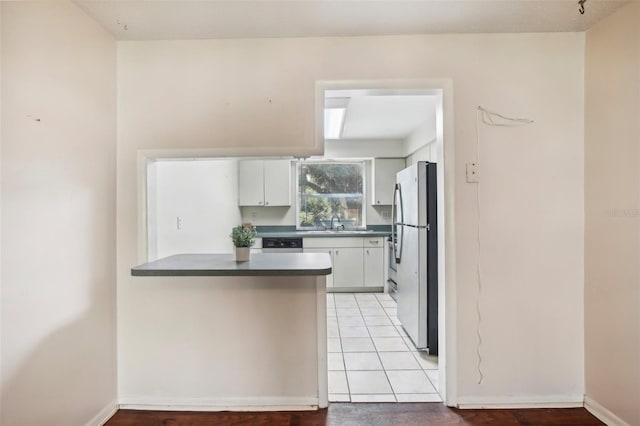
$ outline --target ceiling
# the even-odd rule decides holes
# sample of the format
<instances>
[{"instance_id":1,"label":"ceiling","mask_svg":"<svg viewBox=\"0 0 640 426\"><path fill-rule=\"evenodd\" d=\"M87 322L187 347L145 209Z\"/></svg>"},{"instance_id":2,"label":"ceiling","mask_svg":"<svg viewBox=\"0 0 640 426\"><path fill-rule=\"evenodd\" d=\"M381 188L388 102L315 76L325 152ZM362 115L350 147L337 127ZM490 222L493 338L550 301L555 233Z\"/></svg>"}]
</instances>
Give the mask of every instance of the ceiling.
<instances>
[{"instance_id":1,"label":"ceiling","mask_svg":"<svg viewBox=\"0 0 640 426\"><path fill-rule=\"evenodd\" d=\"M584 15L579 14L577 0L424 0L419 1L385 0L372 1L364 0L291 0L287 1L255 0L218 1L160 0L135 1L121 0L76 0L76 4L120 40L199 39L226 38L348 36L420 34L439 33L568 32L584 31L629 1L607 0L587 0Z\"/></svg>"},{"instance_id":2,"label":"ceiling","mask_svg":"<svg viewBox=\"0 0 640 426\"><path fill-rule=\"evenodd\" d=\"M362 96L351 98L347 105L341 139L365 139L369 140L380 139L391 139L402 140L407 138L416 130L427 122L435 122L436 98L432 96Z\"/></svg>"}]
</instances>

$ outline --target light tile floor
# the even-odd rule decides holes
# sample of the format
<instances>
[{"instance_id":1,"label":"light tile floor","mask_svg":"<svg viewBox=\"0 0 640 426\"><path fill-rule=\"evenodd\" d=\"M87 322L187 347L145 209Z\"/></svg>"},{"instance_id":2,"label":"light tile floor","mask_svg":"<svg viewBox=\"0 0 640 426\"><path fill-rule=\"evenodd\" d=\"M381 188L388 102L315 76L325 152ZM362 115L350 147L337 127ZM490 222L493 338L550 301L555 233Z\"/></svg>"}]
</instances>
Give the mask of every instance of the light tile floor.
<instances>
[{"instance_id":1,"label":"light tile floor","mask_svg":"<svg viewBox=\"0 0 640 426\"><path fill-rule=\"evenodd\" d=\"M396 303L388 294L378 293L327 293L328 335L328 366L329 402L442 402L438 392L438 361L436 356L430 356L416 350L396 316L397 308Z\"/></svg>"}]
</instances>

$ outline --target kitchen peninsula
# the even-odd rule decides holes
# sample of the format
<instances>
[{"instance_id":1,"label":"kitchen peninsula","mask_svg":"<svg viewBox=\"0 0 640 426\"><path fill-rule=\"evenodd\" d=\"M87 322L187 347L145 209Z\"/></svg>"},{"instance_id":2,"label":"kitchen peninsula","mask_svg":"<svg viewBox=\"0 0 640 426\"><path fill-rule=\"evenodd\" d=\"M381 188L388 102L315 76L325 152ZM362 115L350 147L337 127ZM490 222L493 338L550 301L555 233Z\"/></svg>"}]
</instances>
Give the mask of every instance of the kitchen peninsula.
<instances>
[{"instance_id":1,"label":"kitchen peninsula","mask_svg":"<svg viewBox=\"0 0 640 426\"><path fill-rule=\"evenodd\" d=\"M197 341L201 350L190 361L201 378L184 378L193 384L178 391L183 397L175 398L176 389L164 389L161 380L149 379L159 385L151 391L155 394L149 404L156 405L166 399L166 408L197 410L305 410L327 407L326 277L332 270L330 256L324 253L288 253L284 254L254 253L248 262L235 262L232 254L181 254L168 257L131 268L131 274L140 278L137 284L150 288L174 289L176 309L184 309L181 292L191 293L196 288L211 288L211 299L200 301L209 306L217 321L207 321L206 332L191 332L179 324L157 323L158 334L164 332L163 347L154 349L177 353L172 359L179 359L185 347L176 344L177 340L188 346ZM145 408L146 404L133 394L128 402L124 397L122 407ZM174 365L166 365L167 369L183 369L181 362ZM184 319L187 323L195 321L189 315ZM149 362L153 362L153 352L149 352ZM194 399L193 394L207 394ZM182 334L176 334L174 328L182 330ZM171 391L172 397L165 396Z\"/></svg>"},{"instance_id":2,"label":"kitchen peninsula","mask_svg":"<svg viewBox=\"0 0 640 426\"><path fill-rule=\"evenodd\" d=\"M244 262L236 262L232 254L182 254L170 256L132 268L132 276L322 276L331 274L331 261L329 255L322 253L284 253L280 254L266 253L256 253L251 256L250 261Z\"/></svg>"}]
</instances>

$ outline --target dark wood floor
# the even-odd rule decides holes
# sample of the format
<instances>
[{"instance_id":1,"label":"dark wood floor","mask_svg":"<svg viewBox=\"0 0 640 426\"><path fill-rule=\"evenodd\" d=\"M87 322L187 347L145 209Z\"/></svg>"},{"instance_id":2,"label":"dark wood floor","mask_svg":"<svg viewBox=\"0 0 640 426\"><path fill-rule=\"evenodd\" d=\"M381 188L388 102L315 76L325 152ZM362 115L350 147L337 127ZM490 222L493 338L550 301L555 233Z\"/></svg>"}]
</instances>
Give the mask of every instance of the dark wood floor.
<instances>
[{"instance_id":1,"label":"dark wood floor","mask_svg":"<svg viewBox=\"0 0 640 426\"><path fill-rule=\"evenodd\" d=\"M334 403L327 409L316 411L294 412L260 412L250 413L228 412L183 412L120 410L107 422L105 426L219 426L366 426L392 426L443 425L541 425L574 426L599 425L603 424L583 408L565 409L521 409L499 410L462 410L452 409L438 403L406 404L346 404Z\"/></svg>"}]
</instances>

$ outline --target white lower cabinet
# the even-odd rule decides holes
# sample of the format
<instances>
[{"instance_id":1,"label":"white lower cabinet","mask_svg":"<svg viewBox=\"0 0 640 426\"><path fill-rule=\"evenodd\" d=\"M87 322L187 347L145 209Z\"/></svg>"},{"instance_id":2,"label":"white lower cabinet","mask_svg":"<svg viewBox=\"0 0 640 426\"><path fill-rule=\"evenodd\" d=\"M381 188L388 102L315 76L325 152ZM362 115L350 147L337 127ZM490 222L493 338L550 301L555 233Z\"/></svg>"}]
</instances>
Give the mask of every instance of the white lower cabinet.
<instances>
[{"instance_id":1,"label":"white lower cabinet","mask_svg":"<svg viewBox=\"0 0 640 426\"><path fill-rule=\"evenodd\" d=\"M333 263L335 268L334 275L334 287L364 287L363 257L363 248L334 248Z\"/></svg>"},{"instance_id":2,"label":"white lower cabinet","mask_svg":"<svg viewBox=\"0 0 640 426\"><path fill-rule=\"evenodd\" d=\"M327 288L334 288L334 277L335 267L333 257L333 249L327 248L306 248L306 247L302 250L306 253L326 253L330 256L332 264L332 274L326 275L326 284ZM303 245L304 247L304 242Z\"/></svg>"},{"instance_id":3,"label":"white lower cabinet","mask_svg":"<svg viewBox=\"0 0 640 426\"><path fill-rule=\"evenodd\" d=\"M364 247L364 287L384 287L384 264L383 257L384 255L382 247L370 248Z\"/></svg>"},{"instance_id":4,"label":"white lower cabinet","mask_svg":"<svg viewBox=\"0 0 640 426\"><path fill-rule=\"evenodd\" d=\"M330 254L332 262L332 274L327 277L327 287L333 289L350 289L354 291L367 288L380 288L384 287L383 247L384 237L378 237L314 237L312 238L305 238L303 242L304 252L322 252Z\"/></svg>"}]
</instances>

